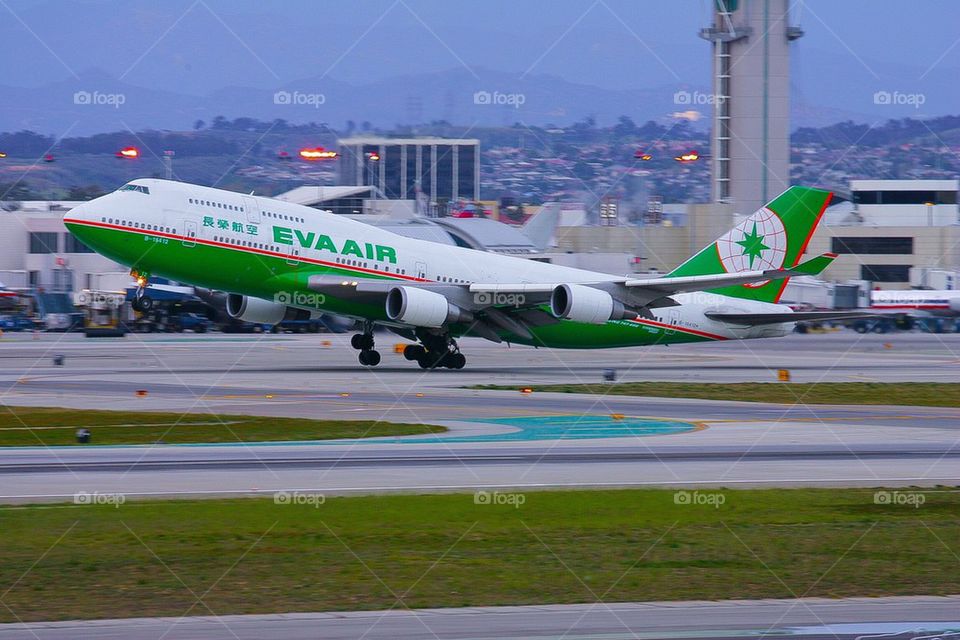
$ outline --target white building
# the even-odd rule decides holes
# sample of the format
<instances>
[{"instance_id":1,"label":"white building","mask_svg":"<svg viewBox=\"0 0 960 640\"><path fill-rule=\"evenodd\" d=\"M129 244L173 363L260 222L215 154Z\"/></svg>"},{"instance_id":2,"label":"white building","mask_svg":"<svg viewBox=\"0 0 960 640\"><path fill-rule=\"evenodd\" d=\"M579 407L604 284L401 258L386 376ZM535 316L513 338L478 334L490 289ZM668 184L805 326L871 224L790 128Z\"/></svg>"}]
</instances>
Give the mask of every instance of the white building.
<instances>
[{"instance_id":1,"label":"white building","mask_svg":"<svg viewBox=\"0 0 960 640\"><path fill-rule=\"evenodd\" d=\"M63 215L78 203L66 202L35 201L20 203L21 208L15 211L0 211L0 279L6 286L16 288L42 288L49 292L68 292L83 289L106 290L119 290L130 284L129 269L93 252L68 232L62 221Z\"/></svg>"},{"instance_id":2,"label":"white building","mask_svg":"<svg viewBox=\"0 0 960 640\"><path fill-rule=\"evenodd\" d=\"M852 180L851 185L852 203L842 203L829 209L819 230L814 236L808 249L809 256L828 251L839 254L839 258L830 268L828 275L833 280L866 280L883 289L905 289L911 287L911 269L953 270L960 266L960 210L958 204L958 180Z\"/></svg>"},{"instance_id":3,"label":"white building","mask_svg":"<svg viewBox=\"0 0 960 640\"><path fill-rule=\"evenodd\" d=\"M958 180L852 180L850 184L855 214L865 226L919 226L940 227L958 224Z\"/></svg>"}]
</instances>

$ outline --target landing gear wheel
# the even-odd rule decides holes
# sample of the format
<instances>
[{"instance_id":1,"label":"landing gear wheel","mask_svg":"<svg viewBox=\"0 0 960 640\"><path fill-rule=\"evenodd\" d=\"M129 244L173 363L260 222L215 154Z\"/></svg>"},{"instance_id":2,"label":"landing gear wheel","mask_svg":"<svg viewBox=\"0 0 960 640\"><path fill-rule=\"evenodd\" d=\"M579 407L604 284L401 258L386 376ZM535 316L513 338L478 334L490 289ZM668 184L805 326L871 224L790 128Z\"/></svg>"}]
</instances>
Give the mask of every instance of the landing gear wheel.
<instances>
[{"instance_id":1,"label":"landing gear wheel","mask_svg":"<svg viewBox=\"0 0 960 640\"><path fill-rule=\"evenodd\" d=\"M362 333L364 334L356 334L351 337L351 345L354 349L361 350L369 350L373 348L374 344L374 339L372 334Z\"/></svg>"},{"instance_id":2,"label":"landing gear wheel","mask_svg":"<svg viewBox=\"0 0 960 640\"><path fill-rule=\"evenodd\" d=\"M462 369L466 363L466 359L464 355L460 353L451 353L446 356L445 361L445 366L452 369Z\"/></svg>"},{"instance_id":3,"label":"landing gear wheel","mask_svg":"<svg viewBox=\"0 0 960 640\"><path fill-rule=\"evenodd\" d=\"M381 356L378 351L372 350L361 350L358 356L359 363L366 366L377 366L381 360Z\"/></svg>"},{"instance_id":4,"label":"landing gear wheel","mask_svg":"<svg viewBox=\"0 0 960 640\"><path fill-rule=\"evenodd\" d=\"M150 297L143 295L135 298L132 304L133 309L140 312L148 312L152 310L154 305L153 301Z\"/></svg>"},{"instance_id":5,"label":"landing gear wheel","mask_svg":"<svg viewBox=\"0 0 960 640\"><path fill-rule=\"evenodd\" d=\"M404 347L403 355L405 359L411 361L418 360L426 354L425 349L421 345L411 344Z\"/></svg>"}]
</instances>

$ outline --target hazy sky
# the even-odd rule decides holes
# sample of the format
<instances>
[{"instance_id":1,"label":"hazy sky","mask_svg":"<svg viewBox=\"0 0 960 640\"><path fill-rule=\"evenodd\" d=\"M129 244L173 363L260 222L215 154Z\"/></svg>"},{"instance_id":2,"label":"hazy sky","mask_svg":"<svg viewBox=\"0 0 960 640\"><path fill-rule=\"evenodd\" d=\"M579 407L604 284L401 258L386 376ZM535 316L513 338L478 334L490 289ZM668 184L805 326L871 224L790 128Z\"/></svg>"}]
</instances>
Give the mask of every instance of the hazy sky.
<instances>
[{"instance_id":1,"label":"hazy sky","mask_svg":"<svg viewBox=\"0 0 960 640\"><path fill-rule=\"evenodd\" d=\"M3 0L0 4L0 39L4 51L0 84L35 87L96 68L144 87L198 94L229 85L268 87L302 78L323 75L342 81L359 83L395 76L462 66L513 72L554 74L571 81L609 87L649 87L678 81L707 84L709 46L695 35L708 21L709 0L368 0L336 0L268 2L261 0ZM960 3L955 0L810 0L792 3L792 16L807 32L793 52L796 64L832 59L849 72L886 77L919 76L932 67L960 68Z\"/></svg>"},{"instance_id":2,"label":"hazy sky","mask_svg":"<svg viewBox=\"0 0 960 640\"><path fill-rule=\"evenodd\" d=\"M444 119L457 123L568 123L592 114L605 124L626 113L636 119L670 119L677 110L676 91L710 91L711 46L696 34L710 22L711 0L310 0L0 0L0 89L7 87L6 101L0 102L0 130L86 133L131 127L182 128L217 115L288 119L292 122L370 120L379 126ZM791 22L804 28L805 36L791 46L791 126L819 126L849 119L862 122L960 113L960 0L797 0L791 4ZM275 91L299 91L324 96L323 108L279 107L270 101ZM477 107L472 96L480 90L524 95L523 109ZM76 103L77 91L122 94L126 100L122 109ZM885 103L877 100L879 94L895 97Z\"/></svg>"}]
</instances>

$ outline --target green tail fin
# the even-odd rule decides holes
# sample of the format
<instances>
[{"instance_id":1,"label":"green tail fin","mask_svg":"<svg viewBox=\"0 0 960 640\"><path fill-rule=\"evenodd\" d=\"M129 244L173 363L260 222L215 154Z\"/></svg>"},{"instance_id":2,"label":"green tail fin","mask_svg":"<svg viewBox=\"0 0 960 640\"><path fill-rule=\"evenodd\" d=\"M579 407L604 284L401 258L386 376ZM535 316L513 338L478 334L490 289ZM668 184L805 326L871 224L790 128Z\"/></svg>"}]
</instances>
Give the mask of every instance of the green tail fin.
<instances>
[{"instance_id":1,"label":"green tail fin","mask_svg":"<svg viewBox=\"0 0 960 640\"><path fill-rule=\"evenodd\" d=\"M798 264L832 196L829 191L805 187L795 186L788 189L776 198L668 274L667 277L706 275L788 267ZM767 302L777 302L788 281L784 280L719 288L711 291L729 296Z\"/></svg>"}]
</instances>

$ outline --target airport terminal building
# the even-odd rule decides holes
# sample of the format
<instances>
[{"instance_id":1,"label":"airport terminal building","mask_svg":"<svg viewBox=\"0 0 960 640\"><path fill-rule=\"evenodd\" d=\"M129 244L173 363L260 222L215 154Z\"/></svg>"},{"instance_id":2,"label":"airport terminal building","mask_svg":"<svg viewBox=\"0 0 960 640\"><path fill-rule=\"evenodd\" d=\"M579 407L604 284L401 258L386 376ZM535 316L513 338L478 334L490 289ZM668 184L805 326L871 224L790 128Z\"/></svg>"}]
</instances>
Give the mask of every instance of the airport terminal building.
<instances>
[{"instance_id":1,"label":"airport terminal building","mask_svg":"<svg viewBox=\"0 0 960 640\"><path fill-rule=\"evenodd\" d=\"M960 265L960 215L957 180L852 180L850 184L851 201L841 203L827 210L823 223L807 248L810 255L831 251L840 255L830 269L828 277L834 281L865 280L885 289L906 289L911 287L911 269L954 269Z\"/></svg>"},{"instance_id":2,"label":"airport terminal building","mask_svg":"<svg viewBox=\"0 0 960 640\"><path fill-rule=\"evenodd\" d=\"M339 184L347 186L375 186L387 199L416 199L418 191L431 202L466 200L477 202L480 198L480 142L476 139L360 137L339 140Z\"/></svg>"}]
</instances>

